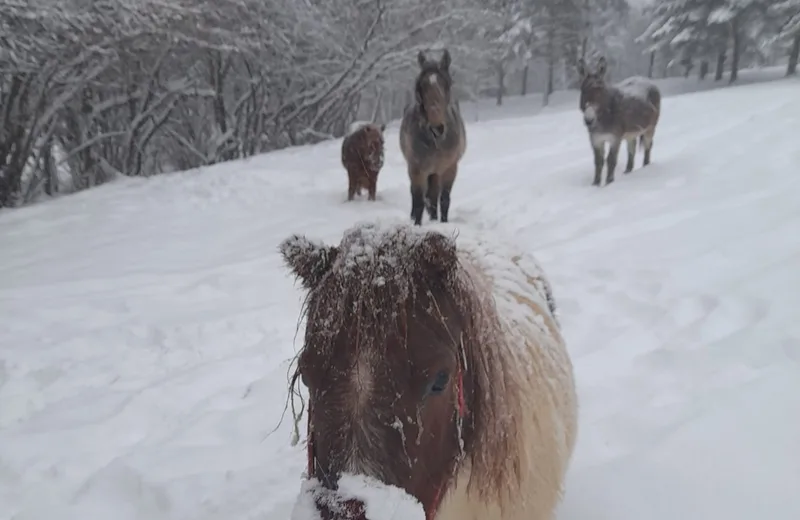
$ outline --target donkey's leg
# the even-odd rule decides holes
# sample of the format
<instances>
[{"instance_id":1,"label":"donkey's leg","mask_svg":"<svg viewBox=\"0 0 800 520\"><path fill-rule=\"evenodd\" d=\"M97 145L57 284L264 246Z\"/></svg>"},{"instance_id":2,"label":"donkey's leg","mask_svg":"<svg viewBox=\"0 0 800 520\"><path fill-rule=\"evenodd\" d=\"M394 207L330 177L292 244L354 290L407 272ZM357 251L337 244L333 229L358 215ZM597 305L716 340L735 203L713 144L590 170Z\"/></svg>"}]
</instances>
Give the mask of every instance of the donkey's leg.
<instances>
[{"instance_id":1,"label":"donkey's leg","mask_svg":"<svg viewBox=\"0 0 800 520\"><path fill-rule=\"evenodd\" d=\"M426 203L428 212L431 220L438 220L438 210L440 191L440 176L434 173L428 176L427 185Z\"/></svg>"},{"instance_id":2,"label":"donkey's leg","mask_svg":"<svg viewBox=\"0 0 800 520\"><path fill-rule=\"evenodd\" d=\"M448 222L448 217L451 198L451 192L457 173L458 164L456 163L444 172L441 181L441 193L440 197L441 201L441 222L446 223Z\"/></svg>"},{"instance_id":3,"label":"donkey's leg","mask_svg":"<svg viewBox=\"0 0 800 520\"><path fill-rule=\"evenodd\" d=\"M592 185L594 186L598 186L601 184L601 180L602 172L604 161L603 155L604 151L604 145L601 141L600 143L593 143L593 148L595 171L594 179Z\"/></svg>"},{"instance_id":4,"label":"donkey's leg","mask_svg":"<svg viewBox=\"0 0 800 520\"><path fill-rule=\"evenodd\" d=\"M614 172L617 164L618 156L622 140L616 138L610 142L608 154L606 160L607 169L606 180L606 184L614 183Z\"/></svg>"},{"instance_id":5,"label":"donkey's leg","mask_svg":"<svg viewBox=\"0 0 800 520\"><path fill-rule=\"evenodd\" d=\"M626 140L626 144L628 157L626 167L623 173L629 173L633 170L634 166L634 161L636 150L636 137Z\"/></svg>"},{"instance_id":6,"label":"donkey's leg","mask_svg":"<svg viewBox=\"0 0 800 520\"><path fill-rule=\"evenodd\" d=\"M412 202L411 213L411 217L415 225L421 225L425 204L424 198L425 192L425 184L427 181L424 175L417 170L409 171L409 175L411 183L410 189Z\"/></svg>"},{"instance_id":7,"label":"donkey's leg","mask_svg":"<svg viewBox=\"0 0 800 520\"><path fill-rule=\"evenodd\" d=\"M653 128L645 133L643 136L644 156L643 162L643 166L649 165L651 160L651 150L653 145L655 128Z\"/></svg>"}]
</instances>

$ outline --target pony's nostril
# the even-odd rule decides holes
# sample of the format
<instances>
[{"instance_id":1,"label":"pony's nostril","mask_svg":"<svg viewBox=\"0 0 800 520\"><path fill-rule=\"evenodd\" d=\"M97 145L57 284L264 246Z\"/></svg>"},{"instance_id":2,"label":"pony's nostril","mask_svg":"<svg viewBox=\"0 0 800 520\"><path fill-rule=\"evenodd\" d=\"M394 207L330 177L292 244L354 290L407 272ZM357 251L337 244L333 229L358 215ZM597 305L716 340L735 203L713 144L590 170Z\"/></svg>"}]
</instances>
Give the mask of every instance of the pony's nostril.
<instances>
[{"instance_id":1,"label":"pony's nostril","mask_svg":"<svg viewBox=\"0 0 800 520\"><path fill-rule=\"evenodd\" d=\"M439 125L434 125L430 128L435 136L439 137L443 135L445 128L443 124Z\"/></svg>"}]
</instances>

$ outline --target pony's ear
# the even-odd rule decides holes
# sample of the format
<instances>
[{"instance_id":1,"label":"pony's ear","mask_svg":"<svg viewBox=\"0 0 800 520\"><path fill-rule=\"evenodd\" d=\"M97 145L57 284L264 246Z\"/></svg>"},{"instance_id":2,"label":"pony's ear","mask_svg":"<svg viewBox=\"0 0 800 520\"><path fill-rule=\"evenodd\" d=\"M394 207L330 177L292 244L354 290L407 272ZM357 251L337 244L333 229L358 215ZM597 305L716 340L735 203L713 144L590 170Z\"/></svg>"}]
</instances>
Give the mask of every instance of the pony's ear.
<instances>
[{"instance_id":1,"label":"pony's ear","mask_svg":"<svg viewBox=\"0 0 800 520\"><path fill-rule=\"evenodd\" d=\"M605 57L601 56L598 61L597 68L597 73L598 75L603 76L605 73L607 69L607 61Z\"/></svg>"},{"instance_id":2,"label":"pony's ear","mask_svg":"<svg viewBox=\"0 0 800 520\"><path fill-rule=\"evenodd\" d=\"M422 239L418 245L418 252L422 261L440 276L444 276L452 272L456 268L458 261L456 242L451 238L437 232L428 232Z\"/></svg>"},{"instance_id":3,"label":"pony's ear","mask_svg":"<svg viewBox=\"0 0 800 520\"><path fill-rule=\"evenodd\" d=\"M426 58L423 52L424 51L419 51L417 57L418 64L422 69L426 63Z\"/></svg>"},{"instance_id":4,"label":"pony's ear","mask_svg":"<svg viewBox=\"0 0 800 520\"><path fill-rule=\"evenodd\" d=\"M582 78L586 76L586 64L584 59L580 58L577 64L577 71L580 77Z\"/></svg>"},{"instance_id":5,"label":"pony's ear","mask_svg":"<svg viewBox=\"0 0 800 520\"><path fill-rule=\"evenodd\" d=\"M451 56L448 49L444 49L442 56L440 60L440 67L448 72L451 64Z\"/></svg>"},{"instance_id":6,"label":"pony's ear","mask_svg":"<svg viewBox=\"0 0 800 520\"><path fill-rule=\"evenodd\" d=\"M292 235L281 242L279 249L285 263L296 277L300 279L305 289L312 289L317 286L322 279L330 270L338 254L338 248L317 242L312 242L304 236Z\"/></svg>"}]
</instances>

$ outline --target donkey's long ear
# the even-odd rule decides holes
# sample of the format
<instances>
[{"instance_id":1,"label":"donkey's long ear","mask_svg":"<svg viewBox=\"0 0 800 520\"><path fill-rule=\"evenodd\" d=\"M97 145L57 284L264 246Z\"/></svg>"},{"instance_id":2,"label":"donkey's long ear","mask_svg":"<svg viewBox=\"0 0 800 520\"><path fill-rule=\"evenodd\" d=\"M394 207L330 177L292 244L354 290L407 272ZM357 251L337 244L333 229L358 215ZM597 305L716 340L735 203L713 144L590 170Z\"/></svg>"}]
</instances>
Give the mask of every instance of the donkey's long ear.
<instances>
[{"instance_id":1,"label":"donkey's long ear","mask_svg":"<svg viewBox=\"0 0 800 520\"><path fill-rule=\"evenodd\" d=\"M577 64L577 71L580 77L583 78L585 77L587 72L585 60L582 58L580 58Z\"/></svg>"},{"instance_id":2,"label":"donkey's long ear","mask_svg":"<svg viewBox=\"0 0 800 520\"><path fill-rule=\"evenodd\" d=\"M421 68L425 66L427 60L423 51L419 51L417 57L418 64Z\"/></svg>"},{"instance_id":3,"label":"donkey's long ear","mask_svg":"<svg viewBox=\"0 0 800 520\"><path fill-rule=\"evenodd\" d=\"M293 235L281 242L279 249L284 261L295 276L301 280L303 286L307 289L314 289L331 268L338 254L338 248L309 240L305 236Z\"/></svg>"},{"instance_id":4,"label":"donkey's long ear","mask_svg":"<svg viewBox=\"0 0 800 520\"><path fill-rule=\"evenodd\" d=\"M444 49L442 56L440 60L440 68L444 69L445 71L449 71L449 70L451 63L451 56L448 49Z\"/></svg>"},{"instance_id":5,"label":"donkey's long ear","mask_svg":"<svg viewBox=\"0 0 800 520\"><path fill-rule=\"evenodd\" d=\"M446 276L454 271L458 263L457 248L454 239L437 232L428 232L421 240L417 247L420 259L439 276Z\"/></svg>"},{"instance_id":6,"label":"donkey's long ear","mask_svg":"<svg viewBox=\"0 0 800 520\"><path fill-rule=\"evenodd\" d=\"M605 57L601 56L598 61L597 66L597 74L601 76L602 76L606 73L607 67L607 61Z\"/></svg>"}]
</instances>

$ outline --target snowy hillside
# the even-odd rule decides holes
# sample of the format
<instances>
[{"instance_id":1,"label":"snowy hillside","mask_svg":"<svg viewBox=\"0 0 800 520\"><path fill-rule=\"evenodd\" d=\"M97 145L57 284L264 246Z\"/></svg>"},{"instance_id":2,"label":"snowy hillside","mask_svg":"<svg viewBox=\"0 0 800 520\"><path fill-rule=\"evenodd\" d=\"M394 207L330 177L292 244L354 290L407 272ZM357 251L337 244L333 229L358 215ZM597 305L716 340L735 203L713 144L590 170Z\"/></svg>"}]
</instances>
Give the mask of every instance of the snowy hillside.
<instances>
[{"instance_id":1,"label":"snowy hillside","mask_svg":"<svg viewBox=\"0 0 800 520\"><path fill-rule=\"evenodd\" d=\"M577 109L469 125L469 147L453 192L452 225L501 230L528 246L550 274L575 366L581 401L581 430L560 520L796 520L800 509L800 82L787 80L665 98L651 166L618 176L616 183L601 189L590 186L593 170L590 146ZM340 141L284 151L210 169L120 182L0 216L0 520L286 520L297 494L304 465L303 446L290 447L291 416L283 419L288 360L300 345L297 323L301 294L282 267L275 246L293 231L333 241L354 222L377 217L406 219L411 205L396 130L387 130L387 160L378 182L378 202L346 202L346 175L338 162Z\"/></svg>"}]
</instances>

